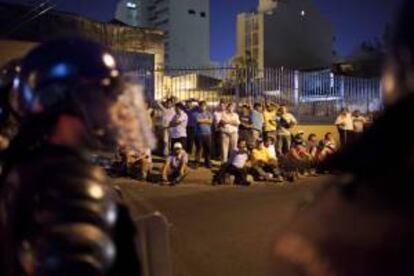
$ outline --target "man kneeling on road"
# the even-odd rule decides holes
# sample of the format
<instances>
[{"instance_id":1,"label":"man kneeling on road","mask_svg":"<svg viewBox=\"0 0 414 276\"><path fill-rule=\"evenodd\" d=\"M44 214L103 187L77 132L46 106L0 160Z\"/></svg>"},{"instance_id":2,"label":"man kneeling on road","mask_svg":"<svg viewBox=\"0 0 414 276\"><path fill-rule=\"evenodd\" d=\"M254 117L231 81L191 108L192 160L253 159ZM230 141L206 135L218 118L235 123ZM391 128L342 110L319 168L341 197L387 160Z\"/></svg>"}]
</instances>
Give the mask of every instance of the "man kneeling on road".
<instances>
[{"instance_id":1,"label":"man kneeling on road","mask_svg":"<svg viewBox=\"0 0 414 276\"><path fill-rule=\"evenodd\" d=\"M249 186L251 183L247 179L247 168L246 164L249 159L249 153L246 140L240 139L238 142L238 147L231 152L230 158L228 162L222 165L222 166L216 175L213 180L213 185L219 185L224 184L226 174L234 175L235 179L235 184Z\"/></svg>"},{"instance_id":2,"label":"man kneeling on road","mask_svg":"<svg viewBox=\"0 0 414 276\"><path fill-rule=\"evenodd\" d=\"M188 155L183 148L183 144L176 142L173 146L173 152L167 159L165 163L162 168L162 183L165 184L175 185L180 183L186 175L188 170Z\"/></svg>"},{"instance_id":3,"label":"man kneeling on road","mask_svg":"<svg viewBox=\"0 0 414 276\"><path fill-rule=\"evenodd\" d=\"M253 165L252 169L257 176L258 179L262 181L264 180L269 181L274 180L279 182L283 181L279 167L278 160L271 156L269 152L264 145L264 140L258 139L256 143L256 148L252 152L252 165Z\"/></svg>"}]
</instances>

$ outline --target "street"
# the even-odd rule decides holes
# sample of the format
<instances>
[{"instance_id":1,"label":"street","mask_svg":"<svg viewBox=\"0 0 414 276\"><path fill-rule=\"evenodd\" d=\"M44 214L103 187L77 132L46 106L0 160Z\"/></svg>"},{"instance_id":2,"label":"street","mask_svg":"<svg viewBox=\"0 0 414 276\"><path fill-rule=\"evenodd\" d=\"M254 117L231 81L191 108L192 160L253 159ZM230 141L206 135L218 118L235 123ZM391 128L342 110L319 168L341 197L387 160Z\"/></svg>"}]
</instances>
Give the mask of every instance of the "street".
<instances>
[{"instance_id":1,"label":"street","mask_svg":"<svg viewBox=\"0 0 414 276\"><path fill-rule=\"evenodd\" d=\"M192 172L182 185L174 187L162 187L151 184L146 184L126 179L117 179L113 182L119 186L126 195L134 209L141 214L159 211L166 215L171 225L171 235L173 267L173 276L234 275L270 275L272 247L277 234L306 200L312 196L312 191L317 189L327 177L309 178L303 179L294 184L286 184L282 186L274 184L261 184L250 187L228 186L216 187L209 185L211 177L207 170L198 170Z\"/></svg>"}]
</instances>

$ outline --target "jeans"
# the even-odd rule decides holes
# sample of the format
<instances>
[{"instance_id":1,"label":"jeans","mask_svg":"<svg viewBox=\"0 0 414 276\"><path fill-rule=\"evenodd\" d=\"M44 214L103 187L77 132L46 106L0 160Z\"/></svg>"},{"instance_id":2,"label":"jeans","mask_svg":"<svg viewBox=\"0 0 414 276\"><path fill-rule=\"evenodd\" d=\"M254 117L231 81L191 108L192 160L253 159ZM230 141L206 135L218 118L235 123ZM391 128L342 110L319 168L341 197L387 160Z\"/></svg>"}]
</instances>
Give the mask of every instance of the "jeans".
<instances>
[{"instance_id":1,"label":"jeans","mask_svg":"<svg viewBox=\"0 0 414 276\"><path fill-rule=\"evenodd\" d=\"M221 167L219 171L215 177L215 182L222 184L224 183L224 179L226 174L230 174L235 176L235 183L241 185L245 185L249 184L247 181L247 170L244 168L238 168L233 165L230 164L226 164Z\"/></svg>"},{"instance_id":2,"label":"jeans","mask_svg":"<svg viewBox=\"0 0 414 276\"><path fill-rule=\"evenodd\" d=\"M195 143L196 135L195 127L187 127L187 143L186 145L182 145L186 148L187 153L191 156Z\"/></svg>"},{"instance_id":3,"label":"jeans","mask_svg":"<svg viewBox=\"0 0 414 276\"><path fill-rule=\"evenodd\" d=\"M228 161L229 154L232 150L237 148L238 137L238 133L236 132L230 133L226 133L222 132L221 135L221 147L222 153L221 160L224 164L225 163Z\"/></svg>"},{"instance_id":4,"label":"jeans","mask_svg":"<svg viewBox=\"0 0 414 276\"><path fill-rule=\"evenodd\" d=\"M201 161L201 156L203 153L205 167L206 166L211 166L211 157L212 139L211 134L201 134L203 135L198 135L196 138L196 159L199 164Z\"/></svg>"},{"instance_id":5,"label":"jeans","mask_svg":"<svg viewBox=\"0 0 414 276\"><path fill-rule=\"evenodd\" d=\"M282 155L286 155L289 151L291 146L291 136L289 135L278 135L277 140L277 150L278 154Z\"/></svg>"}]
</instances>

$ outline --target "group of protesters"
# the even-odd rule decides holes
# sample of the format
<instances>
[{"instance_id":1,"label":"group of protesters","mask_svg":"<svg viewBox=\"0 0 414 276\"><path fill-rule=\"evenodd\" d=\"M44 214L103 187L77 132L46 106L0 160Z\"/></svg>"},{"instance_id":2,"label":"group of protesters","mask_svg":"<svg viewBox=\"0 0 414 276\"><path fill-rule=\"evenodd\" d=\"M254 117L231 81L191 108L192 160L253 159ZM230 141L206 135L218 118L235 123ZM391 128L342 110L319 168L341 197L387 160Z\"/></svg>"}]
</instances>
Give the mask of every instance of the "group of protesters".
<instances>
[{"instance_id":1,"label":"group of protesters","mask_svg":"<svg viewBox=\"0 0 414 276\"><path fill-rule=\"evenodd\" d=\"M195 99L180 101L172 96L156 103L149 111L159 143L157 154L164 157L160 172L161 178L156 182L173 185L181 182L191 169L195 170L202 166L213 171L213 184L225 184L229 176L236 184L248 185L255 181L278 182L293 181L304 176L316 176L318 172L316 168L317 164L336 152L339 147L332 133L328 132L323 137L319 137L314 133L305 134L303 130L297 130L298 121L285 105L280 105L274 102L265 101L252 104L242 103L236 104L232 102L220 100L215 107L205 101L199 101ZM150 148L143 153L127 152L119 149L117 153L123 170L125 174L144 181L152 181L152 154ZM338 128L341 145L362 132L367 120L356 110L352 116L348 109L344 109L338 117L335 123Z\"/></svg>"}]
</instances>

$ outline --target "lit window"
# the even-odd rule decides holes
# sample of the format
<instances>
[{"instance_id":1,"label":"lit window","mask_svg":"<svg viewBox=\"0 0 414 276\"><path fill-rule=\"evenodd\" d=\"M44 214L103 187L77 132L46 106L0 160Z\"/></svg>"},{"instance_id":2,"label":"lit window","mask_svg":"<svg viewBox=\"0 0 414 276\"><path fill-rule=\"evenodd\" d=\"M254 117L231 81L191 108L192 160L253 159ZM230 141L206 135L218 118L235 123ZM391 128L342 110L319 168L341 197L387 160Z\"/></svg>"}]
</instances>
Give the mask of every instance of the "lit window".
<instances>
[{"instance_id":1,"label":"lit window","mask_svg":"<svg viewBox=\"0 0 414 276\"><path fill-rule=\"evenodd\" d=\"M300 13L303 18L306 14L305 10L302 10L301 13Z\"/></svg>"},{"instance_id":2,"label":"lit window","mask_svg":"<svg viewBox=\"0 0 414 276\"><path fill-rule=\"evenodd\" d=\"M132 9L136 9L137 8L137 4L132 2L127 2L126 5L126 7Z\"/></svg>"}]
</instances>

